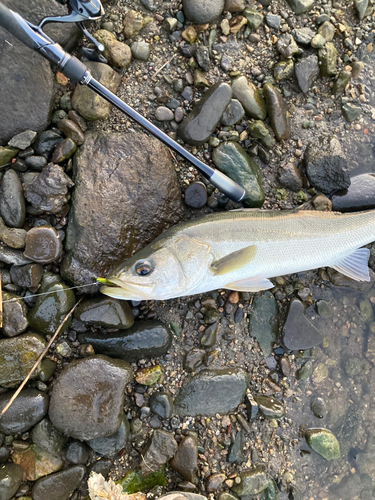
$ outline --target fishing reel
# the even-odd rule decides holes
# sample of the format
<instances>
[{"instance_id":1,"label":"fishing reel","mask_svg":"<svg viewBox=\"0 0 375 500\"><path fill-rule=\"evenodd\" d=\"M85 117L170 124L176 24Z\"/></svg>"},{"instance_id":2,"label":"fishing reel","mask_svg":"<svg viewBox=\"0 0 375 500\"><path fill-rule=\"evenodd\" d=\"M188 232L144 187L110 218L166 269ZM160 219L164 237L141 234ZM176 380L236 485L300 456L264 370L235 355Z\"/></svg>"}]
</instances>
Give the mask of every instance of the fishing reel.
<instances>
[{"instance_id":1,"label":"fishing reel","mask_svg":"<svg viewBox=\"0 0 375 500\"><path fill-rule=\"evenodd\" d=\"M82 55L87 59L105 63L107 62L102 53L103 53L105 48L103 44L99 43L87 30L83 24L84 21L96 20L100 19L105 13L100 0L57 0L60 4L68 6L68 15L52 17L45 17L36 28L42 32L42 29L45 24L53 22L70 23L76 23L79 28L90 42L94 45L95 49L82 48Z\"/></svg>"}]
</instances>

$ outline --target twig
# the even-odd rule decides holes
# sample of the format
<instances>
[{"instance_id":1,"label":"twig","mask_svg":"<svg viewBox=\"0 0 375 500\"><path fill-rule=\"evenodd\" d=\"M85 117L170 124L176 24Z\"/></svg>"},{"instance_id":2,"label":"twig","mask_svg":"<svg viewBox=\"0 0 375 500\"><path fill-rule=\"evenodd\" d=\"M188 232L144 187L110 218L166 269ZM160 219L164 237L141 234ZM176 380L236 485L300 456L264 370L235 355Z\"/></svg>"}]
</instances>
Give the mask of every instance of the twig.
<instances>
[{"instance_id":1,"label":"twig","mask_svg":"<svg viewBox=\"0 0 375 500\"><path fill-rule=\"evenodd\" d=\"M156 77L163 68L173 60L176 55L175 53L167 62L160 67L152 77L152 78L150 79L155 80Z\"/></svg>"},{"instance_id":2,"label":"twig","mask_svg":"<svg viewBox=\"0 0 375 500\"><path fill-rule=\"evenodd\" d=\"M28 374L19 387L13 395L10 400L0 413L0 418L2 417L12 404L21 391L28 381L40 362L41 362L43 358L58 335L65 322L72 314L81 301L83 297L81 297L78 301L63 319L56 331L52 337L43 351L40 355Z\"/></svg>"}]
</instances>

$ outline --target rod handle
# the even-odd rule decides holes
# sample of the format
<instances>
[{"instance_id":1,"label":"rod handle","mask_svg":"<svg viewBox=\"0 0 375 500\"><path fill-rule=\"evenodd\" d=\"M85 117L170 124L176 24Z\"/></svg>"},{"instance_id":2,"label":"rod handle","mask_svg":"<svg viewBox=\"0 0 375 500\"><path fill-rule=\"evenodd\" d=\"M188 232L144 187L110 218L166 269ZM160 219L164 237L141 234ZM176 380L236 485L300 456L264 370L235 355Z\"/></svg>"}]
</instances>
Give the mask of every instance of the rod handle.
<instances>
[{"instance_id":1,"label":"rod handle","mask_svg":"<svg viewBox=\"0 0 375 500\"><path fill-rule=\"evenodd\" d=\"M35 34L31 27L27 23L20 15L6 7L3 3L0 2L0 25L19 40L31 49L36 50L38 49L38 45L35 39Z\"/></svg>"}]
</instances>

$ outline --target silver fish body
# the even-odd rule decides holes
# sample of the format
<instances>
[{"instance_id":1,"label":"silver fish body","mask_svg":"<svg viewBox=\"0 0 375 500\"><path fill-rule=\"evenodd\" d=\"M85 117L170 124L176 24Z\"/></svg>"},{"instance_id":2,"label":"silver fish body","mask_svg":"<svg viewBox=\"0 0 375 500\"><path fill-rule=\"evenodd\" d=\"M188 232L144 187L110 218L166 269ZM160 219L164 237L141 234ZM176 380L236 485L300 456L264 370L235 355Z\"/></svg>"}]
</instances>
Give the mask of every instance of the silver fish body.
<instances>
[{"instance_id":1,"label":"silver fish body","mask_svg":"<svg viewBox=\"0 0 375 500\"><path fill-rule=\"evenodd\" d=\"M347 214L310 211L262 211L243 210L213 214L181 224L170 229L107 276L107 282L116 286L104 286L100 291L113 297L136 300L154 299L158 300L196 294L222 288L235 290L256 291L274 287L269 278L322 267L333 267L355 280L369 280L367 262L370 251L361 247L375 240L375 211Z\"/></svg>"}]
</instances>

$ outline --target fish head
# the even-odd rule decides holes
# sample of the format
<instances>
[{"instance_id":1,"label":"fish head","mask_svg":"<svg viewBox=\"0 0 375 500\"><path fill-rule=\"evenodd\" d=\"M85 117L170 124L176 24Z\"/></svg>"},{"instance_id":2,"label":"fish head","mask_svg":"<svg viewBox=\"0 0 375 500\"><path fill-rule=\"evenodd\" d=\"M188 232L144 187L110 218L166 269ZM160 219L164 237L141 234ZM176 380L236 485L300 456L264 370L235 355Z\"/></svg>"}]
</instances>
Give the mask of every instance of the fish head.
<instances>
[{"instance_id":1,"label":"fish head","mask_svg":"<svg viewBox=\"0 0 375 500\"><path fill-rule=\"evenodd\" d=\"M206 273L212 260L210 252L210 245L193 237L184 235L171 238L156 240L115 269L106 279L101 281L107 283L99 290L104 294L116 298L130 300L164 300L185 295L201 281Z\"/></svg>"}]
</instances>

